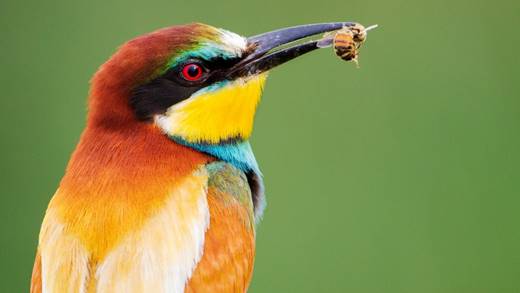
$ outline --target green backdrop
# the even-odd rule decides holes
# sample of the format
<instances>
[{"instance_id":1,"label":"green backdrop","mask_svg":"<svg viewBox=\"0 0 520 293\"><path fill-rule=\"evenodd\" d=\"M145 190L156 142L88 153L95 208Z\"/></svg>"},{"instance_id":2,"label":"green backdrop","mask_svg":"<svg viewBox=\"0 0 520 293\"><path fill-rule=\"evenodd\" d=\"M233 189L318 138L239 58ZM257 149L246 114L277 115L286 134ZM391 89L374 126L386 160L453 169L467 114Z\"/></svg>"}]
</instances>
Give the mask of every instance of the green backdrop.
<instances>
[{"instance_id":1,"label":"green backdrop","mask_svg":"<svg viewBox=\"0 0 520 293\"><path fill-rule=\"evenodd\" d=\"M47 202L55 190L84 125L89 78L122 42L135 36L168 25L200 21L248 35L286 26L316 22L350 20L381 26L371 33L361 53L360 69L335 57L331 50L320 50L272 71L256 120L253 146L265 177L268 205L259 229L255 273L250 292L382 292L386 293L421 292L520 292L520 113L519 2L511 0L365 1L171 1L29 1L1 0L0 5L0 77L1 181L0 292L27 292L38 232Z\"/></svg>"}]
</instances>

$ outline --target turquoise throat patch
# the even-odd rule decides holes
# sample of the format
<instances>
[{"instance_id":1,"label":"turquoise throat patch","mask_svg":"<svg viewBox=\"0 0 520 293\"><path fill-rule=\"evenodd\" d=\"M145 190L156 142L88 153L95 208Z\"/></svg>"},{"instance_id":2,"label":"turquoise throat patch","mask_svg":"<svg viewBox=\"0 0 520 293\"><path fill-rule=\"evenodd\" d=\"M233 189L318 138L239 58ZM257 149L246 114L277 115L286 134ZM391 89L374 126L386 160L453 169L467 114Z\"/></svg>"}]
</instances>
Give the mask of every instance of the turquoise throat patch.
<instances>
[{"instance_id":1,"label":"turquoise throat patch","mask_svg":"<svg viewBox=\"0 0 520 293\"><path fill-rule=\"evenodd\" d=\"M246 173L252 171L260 175L261 173L251 147L249 141L235 141L217 144L201 143L190 143L179 137L171 137L171 139L178 143L192 148L204 153L209 154L217 158L227 162Z\"/></svg>"}]
</instances>

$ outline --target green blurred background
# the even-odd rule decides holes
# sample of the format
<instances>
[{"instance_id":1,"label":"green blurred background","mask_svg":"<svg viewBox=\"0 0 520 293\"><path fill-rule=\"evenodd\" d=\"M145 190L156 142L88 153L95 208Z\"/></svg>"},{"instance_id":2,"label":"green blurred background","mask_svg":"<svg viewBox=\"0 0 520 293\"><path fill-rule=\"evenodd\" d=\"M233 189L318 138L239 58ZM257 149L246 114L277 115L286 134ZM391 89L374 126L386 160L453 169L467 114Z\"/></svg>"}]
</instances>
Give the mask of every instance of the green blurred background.
<instances>
[{"instance_id":1,"label":"green blurred background","mask_svg":"<svg viewBox=\"0 0 520 293\"><path fill-rule=\"evenodd\" d=\"M520 292L520 64L517 52L520 45L520 3L512 0L400 1L229 1L0 1L0 77L1 181L0 292L27 292L39 227L47 204L60 179L84 125L89 77L125 40L163 26L200 21L248 35L297 24L345 20L381 25L371 33L361 53L360 69L335 57L331 50L320 50L272 71L257 118L253 146L265 176L269 204L259 231L255 273L250 292L459 292Z\"/></svg>"}]
</instances>

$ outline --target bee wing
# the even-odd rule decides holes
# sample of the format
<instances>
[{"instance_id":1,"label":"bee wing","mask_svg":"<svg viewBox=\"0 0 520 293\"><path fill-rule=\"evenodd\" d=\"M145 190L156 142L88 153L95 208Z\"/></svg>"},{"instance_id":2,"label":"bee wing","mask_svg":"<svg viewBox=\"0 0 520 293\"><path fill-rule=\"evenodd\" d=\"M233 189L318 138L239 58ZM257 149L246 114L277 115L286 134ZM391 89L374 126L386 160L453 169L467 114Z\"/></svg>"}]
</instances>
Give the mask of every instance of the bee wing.
<instances>
[{"instance_id":1,"label":"bee wing","mask_svg":"<svg viewBox=\"0 0 520 293\"><path fill-rule=\"evenodd\" d=\"M317 47L320 48L324 48L331 47L333 43L333 38L325 38L327 39L322 39L317 42Z\"/></svg>"},{"instance_id":2,"label":"bee wing","mask_svg":"<svg viewBox=\"0 0 520 293\"><path fill-rule=\"evenodd\" d=\"M325 34L324 34L323 38L318 41L317 43L317 47L320 48L326 48L332 46L336 32L329 32Z\"/></svg>"}]
</instances>

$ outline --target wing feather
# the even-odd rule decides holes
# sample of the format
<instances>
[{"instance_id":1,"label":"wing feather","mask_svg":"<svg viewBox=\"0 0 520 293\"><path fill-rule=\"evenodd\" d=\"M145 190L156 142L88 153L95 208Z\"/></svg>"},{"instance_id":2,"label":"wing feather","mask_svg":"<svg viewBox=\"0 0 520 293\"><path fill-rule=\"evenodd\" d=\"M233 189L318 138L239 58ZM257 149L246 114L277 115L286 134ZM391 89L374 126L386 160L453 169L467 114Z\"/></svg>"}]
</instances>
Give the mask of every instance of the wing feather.
<instances>
[{"instance_id":1,"label":"wing feather","mask_svg":"<svg viewBox=\"0 0 520 293\"><path fill-rule=\"evenodd\" d=\"M186 287L185 292L246 292L252 275L255 250L255 231L253 206L250 189L245 176L242 172L228 164L220 162L208 165L209 177L207 197L210 215L210 224L205 236L203 255L191 278Z\"/></svg>"}]
</instances>

